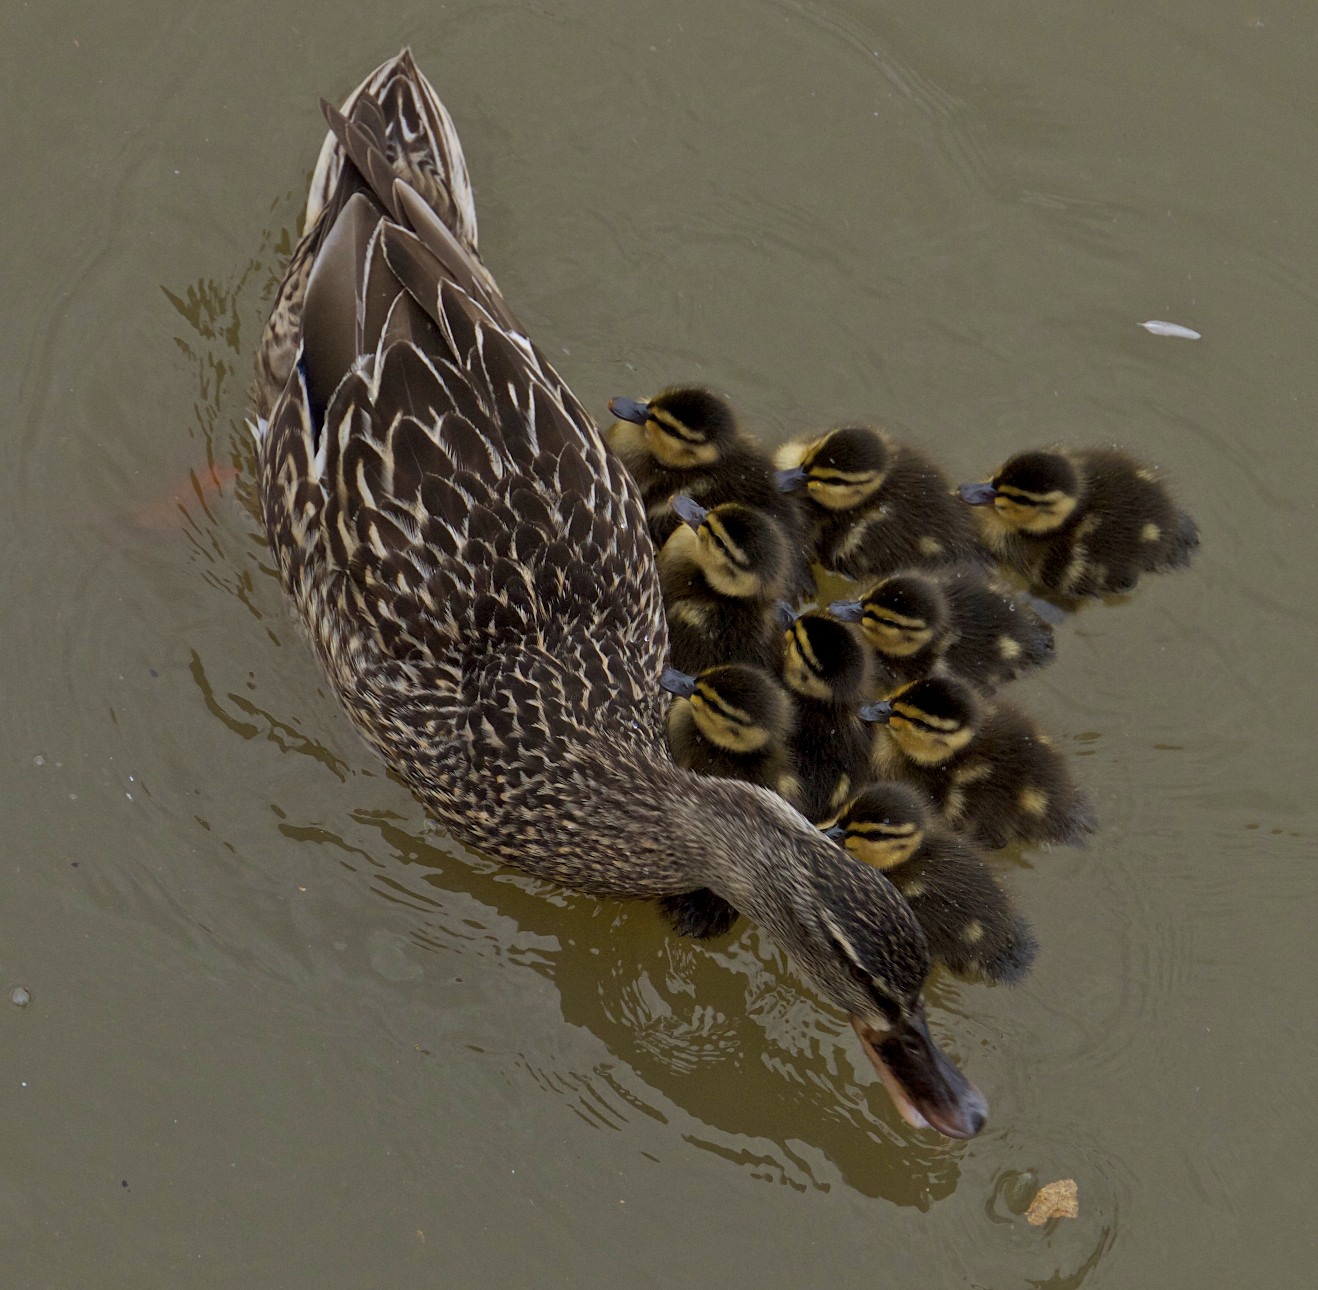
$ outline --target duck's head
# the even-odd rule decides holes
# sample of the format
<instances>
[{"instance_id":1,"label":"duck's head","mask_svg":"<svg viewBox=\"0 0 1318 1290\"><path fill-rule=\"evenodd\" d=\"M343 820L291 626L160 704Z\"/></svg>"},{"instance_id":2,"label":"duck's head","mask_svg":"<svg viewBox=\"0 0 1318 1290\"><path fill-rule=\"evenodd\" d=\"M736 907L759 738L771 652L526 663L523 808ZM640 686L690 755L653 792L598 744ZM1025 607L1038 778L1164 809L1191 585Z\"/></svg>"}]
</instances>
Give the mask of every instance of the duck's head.
<instances>
[{"instance_id":1,"label":"duck's head","mask_svg":"<svg viewBox=\"0 0 1318 1290\"><path fill-rule=\"evenodd\" d=\"M858 859L881 870L893 869L909 860L921 846L929 824L929 805L922 795L905 785L893 783L878 783L869 786L845 805L831 825L824 828L825 834Z\"/></svg>"},{"instance_id":2,"label":"duck's head","mask_svg":"<svg viewBox=\"0 0 1318 1290\"><path fill-rule=\"evenodd\" d=\"M861 700L870 683L870 653L857 629L817 610L797 616L786 630L783 675L789 688L806 697L852 707Z\"/></svg>"},{"instance_id":3,"label":"duck's head","mask_svg":"<svg viewBox=\"0 0 1318 1290\"><path fill-rule=\"evenodd\" d=\"M891 736L906 757L919 765L934 766L948 760L968 745L975 736L981 719L981 708L975 694L966 684L949 677L929 677L903 686L885 701L864 705L858 712L863 720L885 724Z\"/></svg>"},{"instance_id":4,"label":"duck's head","mask_svg":"<svg viewBox=\"0 0 1318 1290\"><path fill-rule=\"evenodd\" d=\"M951 617L946 595L936 581L919 573L909 572L890 576L874 585L862 600L836 601L829 605L829 612L839 619L857 623L876 650L890 657L908 657L941 640L948 631Z\"/></svg>"},{"instance_id":5,"label":"duck's head","mask_svg":"<svg viewBox=\"0 0 1318 1290\"><path fill-rule=\"evenodd\" d=\"M883 435L870 427L852 426L832 430L802 446L798 443L786 444L775 456L775 482L782 491L792 493L803 491L809 499L828 510L847 511L864 504L883 485L891 454Z\"/></svg>"},{"instance_id":6,"label":"duck's head","mask_svg":"<svg viewBox=\"0 0 1318 1290\"><path fill-rule=\"evenodd\" d=\"M645 402L620 397L609 400L609 409L619 422L631 423L639 427L646 448L663 466L678 470L709 466L719 461L737 437L736 419L728 402L710 391L697 387L673 387L660 392ZM610 438L616 442L617 436L611 433Z\"/></svg>"},{"instance_id":7,"label":"duck's head","mask_svg":"<svg viewBox=\"0 0 1318 1290\"><path fill-rule=\"evenodd\" d=\"M958 492L962 500L973 506L991 506L997 519L1008 528L1033 535L1043 535L1054 531L1066 522L1080 503L1083 489L1080 474L1072 460L1062 453L1047 451L1030 451L1017 454L1006 461L987 482L960 485Z\"/></svg>"},{"instance_id":8,"label":"duck's head","mask_svg":"<svg viewBox=\"0 0 1318 1290\"><path fill-rule=\"evenodd\" d=\"M692 717L701 734L710 742L734 754L751 754L785 741L792 728L793 716L790 700L780 684L761 669L739 664L729 664L708 668L694 677L671 668L664 671L660 683L663 688L689 703Z\"/></svg>"},{"instance_id":9,"label":"duck's head","mask_svg":"<svg viewBox=\"0 0 1318 1290\"><path fill-rule=\"evenodd\" d=\"M737 876L718 892L760 925L785 949L821 996L847 1014L867 1055L905 1120L916 1127L931 1127L948 1137L969 1138L978 1133L987 1118L986 1100L935 1045L927 1027L921 993L930 965L925 937L909 906L883 874L848 855L767 790L726 782L716 792L755 794L777 818L777 840L762 832L748 838L745 812L725 811L729 835L752 869L737 866Z\"/></svg>"},{"instance_id":10,"label":"duck's head","mask_svg":"<svg viewBox=\"0 0 1318 1290\"><path fill-rule=\"evenodd\" d=\"M677 495L670 502L679 517L695 532L694 557L709 584L721 595L739 599L770 600L781 595L786 585L790 553L788 539L781 526L772 516L756 508L737 502L730 502L707 510L686 495Z\"/></svg>"}]
</instances>

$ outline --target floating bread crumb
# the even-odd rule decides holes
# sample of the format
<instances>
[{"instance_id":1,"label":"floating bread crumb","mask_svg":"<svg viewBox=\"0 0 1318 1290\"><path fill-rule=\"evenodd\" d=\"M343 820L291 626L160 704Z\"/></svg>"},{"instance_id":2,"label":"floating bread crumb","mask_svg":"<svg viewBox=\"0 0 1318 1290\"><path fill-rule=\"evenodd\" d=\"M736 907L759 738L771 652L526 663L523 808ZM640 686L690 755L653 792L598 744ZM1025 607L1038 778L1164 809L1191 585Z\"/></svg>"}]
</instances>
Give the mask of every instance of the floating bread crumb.
<instances>
[{"instance_id":1,"label":"floating bread crumb","mask_svg":"<svg viewBox=\"0 0 1318 1290\"><path fill-rule=\"evenodd\" d=\"M1026 1220L1032 1225L1039 1226L1057 1217L1074 1218L1079 1215L1077 1184L1072 1178L1051 1182L1041 1187L1025 1214Z\"/></svg>"}]
</instances>

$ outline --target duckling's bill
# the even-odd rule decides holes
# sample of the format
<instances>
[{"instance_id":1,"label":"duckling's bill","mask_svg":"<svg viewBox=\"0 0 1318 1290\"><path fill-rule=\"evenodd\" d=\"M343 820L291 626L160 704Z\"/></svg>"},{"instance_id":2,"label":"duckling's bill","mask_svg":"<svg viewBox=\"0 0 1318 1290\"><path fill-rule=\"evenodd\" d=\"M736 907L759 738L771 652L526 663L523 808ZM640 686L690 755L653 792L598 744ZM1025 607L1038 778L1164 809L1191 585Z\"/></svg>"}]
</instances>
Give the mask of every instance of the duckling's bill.
<instances>
[{"instance_id":1,"label":"duckling's bill","mask_svg":"<svg viewBox=\"0 0 1318 1290\"><path fill-rule=\"evenodd\" d=\"M608 407L613 416L623 421L644 425L649 417L648 405L632 399L621 397L613 397L608 402Z\"/></svg>"},{"instance_id":2,"label":"duckling's bill","mask_svg":"<svg viewBox=\"0 0 1318 1290\"><path fill-rule=\"evenodd\" d=\"M677 494L672 497L669 504L672 509L685 524L693 528L698 528L704 521L709 511L686 494Z\"/></svg>"},{"instance_id":3,"label":"duckling's bill","mask_svg":"<svg viewBox=\"0 0 1318 1290\"><path fill-rule=\"evenodd\" d=\"M956 491L962 501L972 506L991 505L996 495L996 490L991 483L982 482L961 484Z\"/></svg>"},{"instance_id":4,"label":"duckling's bill","mask_svg":"<svg viewBox=\"0 0 1318 1290\"><path fill-rule=\"evenodd\" d=\"M922 1014L887 1032L876 1031L859 1017L850 1018L862 1046L903 1119L914 1128L930 1128L952 1139L967 1139L978 1135L987 1119L988 1108L985 1097L939 1050L929 1033Z\"/></svg>"},{"instance_id":5,"label":"duckling's bill","mask_svg":"<svg viewBox=\"0 0 1318 1290\"><path fill-rule=\"evenodd\" d=\"M696 686L696 677L671 667L665 669L661 674L659 684L662 689L679 697L688 698L694 693Z\"/></svg>"}]
</instances>

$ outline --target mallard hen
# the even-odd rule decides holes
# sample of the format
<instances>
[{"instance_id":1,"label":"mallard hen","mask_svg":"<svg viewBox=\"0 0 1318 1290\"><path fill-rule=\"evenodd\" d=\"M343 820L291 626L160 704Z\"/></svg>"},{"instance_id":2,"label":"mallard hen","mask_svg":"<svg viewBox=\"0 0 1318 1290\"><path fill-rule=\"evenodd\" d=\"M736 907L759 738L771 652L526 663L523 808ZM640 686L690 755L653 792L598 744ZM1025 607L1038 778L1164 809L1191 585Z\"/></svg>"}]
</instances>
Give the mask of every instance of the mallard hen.
<instances>
[{"instance_id":1,"label":"mallard hen","mask_svg":"<svg viewBox=\"0 0 1318 1290\"><path fill-rule=\"evenodd\" d=\"M786 947L820 994L849 1015L867 1053L907 1120L964 1138L985 1121L985 1101L930 1040L920 994L929 964L923 936L906 903L879 873L838 853L800 814L762 787L694 775L674 765L665 743L665 699L658 686L667 640L653 550L639 493L582 407L516 321L479 257L466 165L451 120L407 51L374 70L339 110L324 108L330 126L313 179L306 229L279 290L258 365L256 436L264 523L282 581L343 704L359 730L454 836L527 873L603 897L653 899L708 887Z\"/></svg>"}]
</instances>

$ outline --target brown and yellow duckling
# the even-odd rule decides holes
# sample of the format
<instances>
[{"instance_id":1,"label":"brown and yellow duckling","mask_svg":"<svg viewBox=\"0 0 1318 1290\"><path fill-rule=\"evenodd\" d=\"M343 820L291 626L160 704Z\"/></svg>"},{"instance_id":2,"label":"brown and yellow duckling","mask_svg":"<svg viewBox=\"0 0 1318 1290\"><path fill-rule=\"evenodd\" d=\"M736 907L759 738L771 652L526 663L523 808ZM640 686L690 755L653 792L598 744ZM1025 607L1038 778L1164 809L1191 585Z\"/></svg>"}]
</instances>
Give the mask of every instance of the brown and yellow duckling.
<instances>
[{"instance_id":1,"label":"brown and yellow duckling","mask_svg":"<svg viewBox=\"0 0 1318 1290\"><path fill-rule=\"evenodd\" d=\"M662 589L669 630L671 663L686 672L698 672L721 663L745 663L778 672L782 656L782 629L775 603L786 594L794 556L782 527L769 514L742 503L728 502L708 510L687 495L674 496L671 507L685 525L674 532L658 556Z\"/></svg>"},{"instance_id":2,"label":"brown and yellow duckling","mask_svg":"<svg viewBox=\"0 0 1318 1290\"><path fill-rule=\"evenodd\" d=\"M833 429L816 438L791 441L774 453L778 486L788 493L804 493L812 557L825 567L858 580L874 579L911 566L934 566L987 559L974 527L944 473L923 454L881 431L863 425Z\"/></svg>"},{"instance_id":3,"label":"brown and yellow duckling","mask_svg":"<svg viewBox=\"0 0 1318 1290\"><path fill-rule=\"evenodd\" d=\"M925 933L931 958L959 976L1014 984L1025 977L1037 953L1037 942L1026 920L1014 908L1010 898L973 844L940 822L930 801L914 787L893 783L873 783L845 805L826 833L856 858L879 868L906 898Z\"/></svg>"},{"instance_id":4,"label":"brown and yellow duckling","mask_svg":"<svg viewBox=\"0 0 1318 1290\"><path fill-rule=\"evenodd\" d=\"M742 502L770 516L783 527L795 564L789 584L793 597L808 594L813 588L806 551L805 526L800 503L776 487L772 462L767 452L740 430L732 408L722 397L700 387L671 387L644 402L620 397L609 400L609 409L617 419L607 430L606 438L640 488L655 546L661 548L681 522L669 506L670 497L682 493L709 509L730 501Z\"/></svg>"},{"instance_id":5,"label":"brown and yellow duckling","mask_svg":"<svg viewBox=\"0 0 1318 1290\"><path fill-rule=\"evenodd\" d=\"M1023 712L1006 704L983 702L967 684L949 677L932 677L907 684L884 701L862 707L861 718L884 726L884 734L875 743L875 766L878 777L907 779L928 793L949 823L986 848L995 850L1012 842L1080 845L1096 825L1089 805L1073 781L1067 762L1045 733Z\"/></svg>"},{"instance_id":6,"label":"brown and yellow duckling","mask_svg":"<svg viewBox=\"0 0 1318 1290\"><path fill-rule=\"evenodd\" d=\"M857 623L876 652L880 672L897 684L937 673L959 676L986 693L1027 671L1054 661L1054 630L1006 589L993 584L979 566L961 565L942 570L905 570L877 582L861 599L833 601L828 611L841 620Z\"/></svg>"},{"instance_id":7,"label":"brown and yellow duckling","mask_svg":"<svg viewBox=\"0 0 1318 1290\"><path fill-rule=\"evenodd\" d=\"M1160 572L1186 566L1199 542L1198 529L1189 514L1177 507L1155 471L1114 448L1025 452L1012 456L987 482L961 485L960 497L976 509L982 540L1002 565L1026 579L1034 592L1074 600L1131 592L1143 573Z\"/></svg>"},{"instance_id":8,"label":"brown and yellow duckling","mask_svg":"<svg viewBox=\"0 0 1318 1290\"><path fill-rule=\"evenodd\" d=\"M676 696L668 714L668 738L677 765L700 774L738 780L771 789L793 805L800 804L800 786L786 745L794 724L792 701L776 679L758 668L737 664L708 667L695 677L671 667L662 673L660 685ZM684 935L706 939L726 933L736 921L737 909L708 889L662 898L659 903L675 929Z\"/></svg>"},{"instance_id":9,"label":"brown and yellow duckling","mask_svg":"<svg viewBox=\"0 0 1318 1290\"><path fill-rule=\"evenodd\" d=\"M793 696L797 723L788 743L801 784L800 810L814 823L827 818L849 797L874 778L873 760L874 734L857 712L871 685L870 650L856 629L816 611L797 616L785 633L783 677Z\"/></svg>"}]
</instances>

